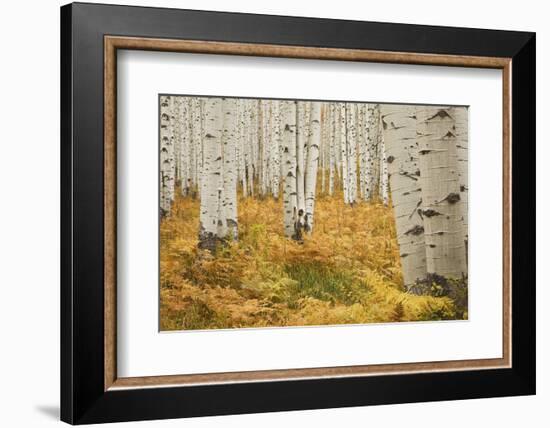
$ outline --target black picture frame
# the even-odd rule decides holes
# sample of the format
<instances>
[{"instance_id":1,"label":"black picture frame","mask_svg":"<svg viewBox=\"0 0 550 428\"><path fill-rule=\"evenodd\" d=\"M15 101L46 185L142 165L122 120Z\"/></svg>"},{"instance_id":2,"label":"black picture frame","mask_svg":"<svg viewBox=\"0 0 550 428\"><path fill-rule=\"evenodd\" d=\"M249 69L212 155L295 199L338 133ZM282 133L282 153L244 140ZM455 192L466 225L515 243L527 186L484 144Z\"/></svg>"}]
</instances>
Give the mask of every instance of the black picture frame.
<instances>
[{"instance_id":1,"label":"black picture frame","mask_svg":"<svg viewBox=\"0 0 550 428\"><path fill-rule=\"evenodd\" d=\"M535 33L290 17L77 3L61 7L61 420L73 424L78 424L355 406L535 394L535 100ZM512 224L512 367L504 369L455 371L373 376L118 390L104 390L104 221L104 98L104 35L358 49L433 54L502 57L512 58Z\"/></svg>"}]
</instances>

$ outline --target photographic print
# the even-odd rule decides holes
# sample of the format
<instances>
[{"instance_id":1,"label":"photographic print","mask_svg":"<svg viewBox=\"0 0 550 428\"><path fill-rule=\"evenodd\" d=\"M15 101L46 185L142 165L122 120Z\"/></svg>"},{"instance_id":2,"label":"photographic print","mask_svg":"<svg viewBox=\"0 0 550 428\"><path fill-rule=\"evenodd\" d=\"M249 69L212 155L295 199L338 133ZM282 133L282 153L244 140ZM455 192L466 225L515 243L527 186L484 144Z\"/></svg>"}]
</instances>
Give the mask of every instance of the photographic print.
<instances>
[{"instance_id":1,"label":"photographic print","mask_svg":"<svg viewBox=\"0 0 550 428\"><path fill-rule=\"evenodd\" d=\"M160 304L160 331L306 326L423 321L462 320L468 319L468 107L462 106L407 105L378 103L192 96L161 94L159 100Z\"/></svg>"}]
</instances>

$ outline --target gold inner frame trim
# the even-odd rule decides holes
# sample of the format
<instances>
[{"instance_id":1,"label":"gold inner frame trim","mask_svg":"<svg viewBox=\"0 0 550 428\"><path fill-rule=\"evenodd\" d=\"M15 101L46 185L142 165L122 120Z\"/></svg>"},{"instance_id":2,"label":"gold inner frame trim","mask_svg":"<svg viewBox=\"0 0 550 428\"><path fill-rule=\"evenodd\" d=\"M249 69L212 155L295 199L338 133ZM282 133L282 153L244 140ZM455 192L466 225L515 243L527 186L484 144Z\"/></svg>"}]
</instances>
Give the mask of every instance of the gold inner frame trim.
<instances>
[{"instance_id":1,"label":"gold inner frame trim","mask_svg":"<svg viewBox=\"0 0 550 428\"><path fill-rule=\"evenodd\" d=\"M105 36L104 41L104 390L152 387L183 386L210 384L348 377L412 373L505 368L511 367L511 210L511 188L512 184L511 151L511 58L428 54L363 50L243 43ZM116 181L116 112L117 58L117 49L272 57L408 64L502 69L503 93L503 317L502 327L503 341L502 358L352 366L197 374L119 378L117 374L116 359Z\"/></svg>"}]
</instances>

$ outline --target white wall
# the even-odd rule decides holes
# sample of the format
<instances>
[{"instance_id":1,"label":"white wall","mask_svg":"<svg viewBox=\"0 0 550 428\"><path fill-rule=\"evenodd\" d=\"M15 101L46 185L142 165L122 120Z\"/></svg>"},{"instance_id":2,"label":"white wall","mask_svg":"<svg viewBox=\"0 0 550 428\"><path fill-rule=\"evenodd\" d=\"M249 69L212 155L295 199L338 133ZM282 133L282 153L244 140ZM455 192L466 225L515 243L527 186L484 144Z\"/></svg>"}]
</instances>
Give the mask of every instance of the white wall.
<instances>
[{"instance_id":1,"label":"white wall","mask_svg":"<svg viewBox=\"0 0 550 428\"><path fill-rule=\"evenodd\" d=\"M0 322L1 329L0 376L0 419L6 427L41 427L57 425L59 386L59 320L59 17L59 0L4 2L0 14L2 42L0 76L0 190L2 197L0 216ZM423 427L440 426L461 428L488 424L501 427L540 426L549 419L543 405L550 403L550 370L544 362L549 360L549 313L543 303L550 295L539 273L538 288L538 395L534 397L510 398L387 406L194 419L145 423L140 426L232 427L329 426L391 426ZM443 3L439 0L415 2L408 0L390 0L379 2L362 2L355 0L340 0L331 2L284 0L266 2L238 0L191 0L187 1L149 0L145 1L124 1L131 4L349 19L537 31L538 76L550 75L548 59L550 33L543 2L533 0L489 2L466 0L455 3ZM550 192L541 185L550 182L550 168L544 168L543 159L550 155L547 130L541 125L538 130L538 263L540 267L550 256L548 251L543 252L542 243L550 237L549 225L542 222L542 214L550 208ZM548 79L543 78L538 81L538 121L540 125L550 112L542 108L544 96L549 96Z\"/></svg>"}]
</instances>

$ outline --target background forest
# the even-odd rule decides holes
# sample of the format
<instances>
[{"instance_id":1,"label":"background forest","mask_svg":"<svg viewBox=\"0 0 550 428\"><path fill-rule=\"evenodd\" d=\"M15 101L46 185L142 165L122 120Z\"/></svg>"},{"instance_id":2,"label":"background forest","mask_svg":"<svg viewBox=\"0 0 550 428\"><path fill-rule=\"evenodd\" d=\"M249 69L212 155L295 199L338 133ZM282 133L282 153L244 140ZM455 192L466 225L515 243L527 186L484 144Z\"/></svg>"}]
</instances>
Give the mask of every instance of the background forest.
<instances>
[{"instance_id":1,"label":"background forest","mask_svg":"<svg viewBox=\"0 0 550 428\"><path fill-rule=\"evenodd\" d=\"M171 96L160 96L160 313L161 330L313 325L458 319L467 319L468 163L467 107L455 107Z\"/></svg>"}]
</instances>

